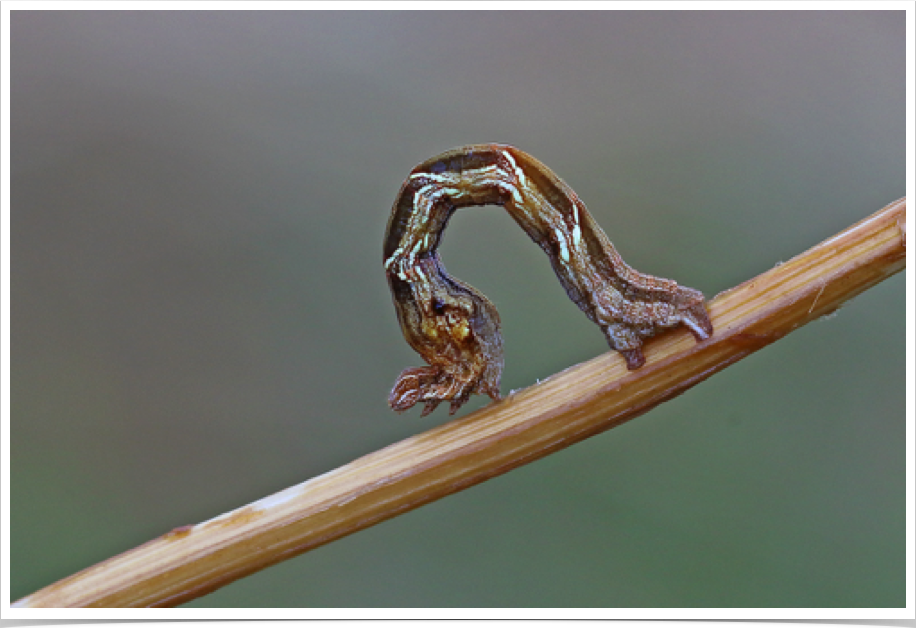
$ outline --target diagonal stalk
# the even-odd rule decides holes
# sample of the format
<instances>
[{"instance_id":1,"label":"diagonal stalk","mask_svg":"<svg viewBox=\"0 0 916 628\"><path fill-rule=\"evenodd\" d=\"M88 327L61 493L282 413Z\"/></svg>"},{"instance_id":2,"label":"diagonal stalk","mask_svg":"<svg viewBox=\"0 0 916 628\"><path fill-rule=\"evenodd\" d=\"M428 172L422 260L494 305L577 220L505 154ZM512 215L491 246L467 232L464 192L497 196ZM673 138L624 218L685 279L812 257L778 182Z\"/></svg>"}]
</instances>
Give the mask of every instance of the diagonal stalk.
<instances>
[{"instance_id":1,"label":"diagonal stalk","mask_svg":"<svg viewBox=\"0 0 916 628\"><path fill-rule=\"evenodd\" d=\"M173 606L205 594L266 567L508 471L636 417L801 326L838 309L845 302L905 267L906 200L901 199L796 257L716 297L709 305L715 331L713 338L697 344L686 330L673 331L646 344L647 365L630 373L617 353L603 354L478 411L365 456L325 474L198 525L182 527L49 586L16 602L13 607L126 606Z\"/></svg>"}]
</instances>

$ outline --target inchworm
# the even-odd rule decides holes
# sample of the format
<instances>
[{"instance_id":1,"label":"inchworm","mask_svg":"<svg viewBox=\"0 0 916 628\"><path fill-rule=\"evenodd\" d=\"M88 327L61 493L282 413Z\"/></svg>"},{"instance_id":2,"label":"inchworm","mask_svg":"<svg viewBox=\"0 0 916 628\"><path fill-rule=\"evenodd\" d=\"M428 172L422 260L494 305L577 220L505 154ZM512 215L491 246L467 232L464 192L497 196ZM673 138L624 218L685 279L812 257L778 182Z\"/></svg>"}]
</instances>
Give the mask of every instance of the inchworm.
<instances>
[{"instance_id":1,"label":"inchworm","mask_svg":"<svg viewBox=\"0 0 916 628\"><path fill-rule=\"evenodd\" d=\"M699 341L710 337L713 331L702 293L669 280L639 273L626 264L573 190L541 162L515 147L497 144L469 145L449 150L416 166L401 187L393 207L384 242L384 266L404 338L430 366L407 368L400 374L388 399L393 410L402 411L424 401L423 417L447 400L452 414L474 394L486 394L498 401L503 361L499 316L495 307L482 293L446 273L437 250L444 230L456 208L481 205L501 205L549 257L556 274L571 300L604 332L610 347L621 353L631 371L644 365L642 342L666 328L684 324Z\"/></svg>"}]
</instances>

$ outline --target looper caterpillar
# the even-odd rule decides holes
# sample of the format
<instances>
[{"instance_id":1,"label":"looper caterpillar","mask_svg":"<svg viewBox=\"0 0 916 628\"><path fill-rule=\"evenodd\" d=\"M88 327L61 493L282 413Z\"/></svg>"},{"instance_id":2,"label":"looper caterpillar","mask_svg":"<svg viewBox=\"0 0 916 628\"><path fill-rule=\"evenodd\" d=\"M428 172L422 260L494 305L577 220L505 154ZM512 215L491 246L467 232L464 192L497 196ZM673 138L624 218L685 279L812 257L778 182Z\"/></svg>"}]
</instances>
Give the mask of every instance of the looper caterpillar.
<instances>
[{"instance_id":1,"label":"looper caterpillar","mask_svg":"<svg viewBox=\"0 0 916 628\"><path fill-rule=\"evenodd\" d=\"M384 242L384 265L401 328L407 342L430 366L406 368L398 378L388 399L391 407L400 412L424 401L423 417L447 400L452 414L474 394L486 394L498 401L503 360L497 308L479 291L447 274L436 249L449 219L457 208L479 205L501 205L549 257L555 273L571 299L604 332L610 347L621 353L631 371L644 365L642 342L666 328L684 324L700 342L714 333L702 293L669 280L639 273L624 262L573 190L539 160L510 145L484 144L451 149L416 166L401 187L393 207Z\"/></svg>"}]
</instances>

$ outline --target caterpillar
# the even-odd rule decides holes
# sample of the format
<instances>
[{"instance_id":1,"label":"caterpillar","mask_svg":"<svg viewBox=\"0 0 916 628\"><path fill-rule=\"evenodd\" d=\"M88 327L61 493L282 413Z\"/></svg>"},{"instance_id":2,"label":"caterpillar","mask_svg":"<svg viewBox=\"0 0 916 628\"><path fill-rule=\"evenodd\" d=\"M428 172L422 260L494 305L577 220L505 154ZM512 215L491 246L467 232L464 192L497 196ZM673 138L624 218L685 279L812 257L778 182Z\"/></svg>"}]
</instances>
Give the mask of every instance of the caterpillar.
<instances>
[{"instance_id":1,"label":"caterpillar","mask_svg":"<svg viewBox=\"0 0 916 628\"><path fill-rule=\"evenodd\" d=\"M442 401L449 401L451 415L474 394L485 394L497 401L504 360L499 315L494 305L475 288L447 274L437 250L449 220L457 208L484 205L501 205L548 257L569 298L603 331L610 347L620 353L631 371L644 365L643 341L666 328L685 325L700 342L714 333L702 293L670 280L642 274L626 264L573 190L538 159L510 145L482 144L450 149L417 165L401 186L389 218L383 248L385 270L400 327L407 342L429 365L407 368L400 374L389 396L390 407L401 412L420 402L425 404L421 417L430 414Z\"/></svg>"}]
</instances>

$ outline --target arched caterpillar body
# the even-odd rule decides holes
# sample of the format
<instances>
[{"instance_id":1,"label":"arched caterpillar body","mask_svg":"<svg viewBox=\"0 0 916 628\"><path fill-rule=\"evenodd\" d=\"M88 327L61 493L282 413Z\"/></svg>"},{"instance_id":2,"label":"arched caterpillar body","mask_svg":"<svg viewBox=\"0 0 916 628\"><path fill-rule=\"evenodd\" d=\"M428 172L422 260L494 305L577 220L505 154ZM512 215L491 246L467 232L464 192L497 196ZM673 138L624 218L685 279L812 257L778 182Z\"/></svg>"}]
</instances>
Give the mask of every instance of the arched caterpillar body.
<instances>
[{"instance_id":1,"label":"arched caterpillar body","mask_svg":"<svg viewBox=\"0 0 916 628\"><path fill-rule=\"evenodd\" d=\"M624 262L573 190L541 162L517 148L496 143L453 148L416 166L401 187L393 207L384 242L384 264L398 319L407 342L430 366L407 368L401 373L388 399L392 409L402 411L424 401L424 417L443 401L450 401L452 413L474 394L486 394L498 400L503 361L498 310L483 294L446 273L437 250L444 230L455 209L468 206L501 205L549 257L556 274L571 300L604 332L610 347L621 353L631 371L643 365L642 341L666 328L684 324L699 341L710 337L713 331L702 293L669 280L638 273Z\"/></svg>"}]
</instances>

